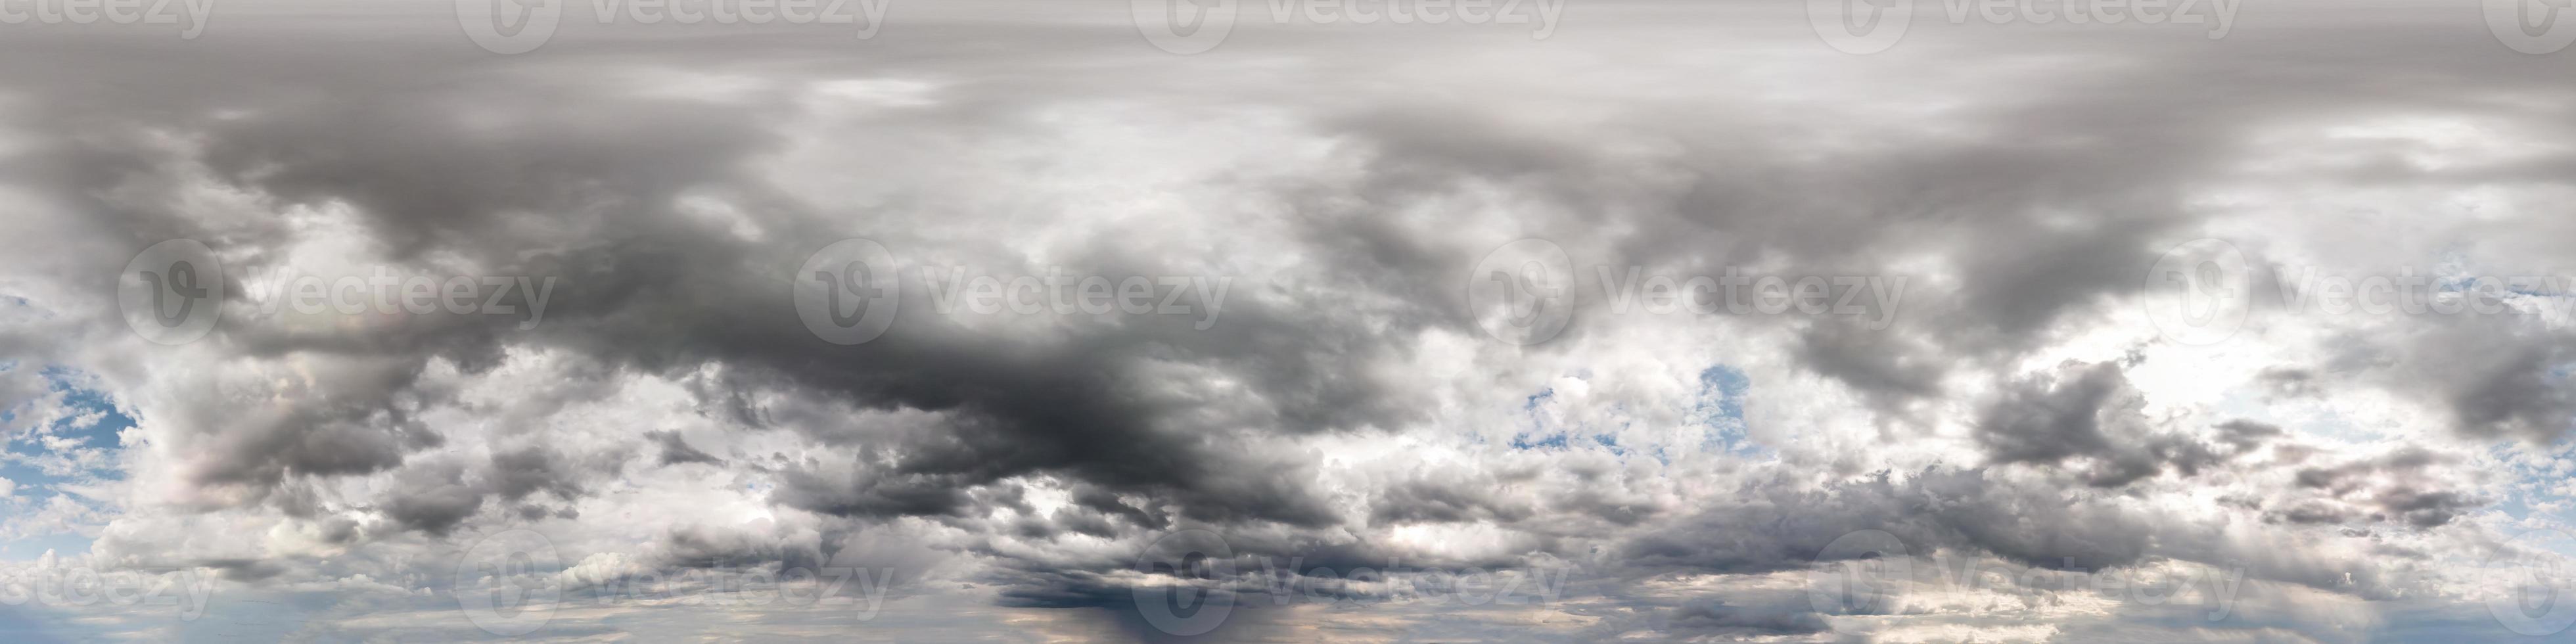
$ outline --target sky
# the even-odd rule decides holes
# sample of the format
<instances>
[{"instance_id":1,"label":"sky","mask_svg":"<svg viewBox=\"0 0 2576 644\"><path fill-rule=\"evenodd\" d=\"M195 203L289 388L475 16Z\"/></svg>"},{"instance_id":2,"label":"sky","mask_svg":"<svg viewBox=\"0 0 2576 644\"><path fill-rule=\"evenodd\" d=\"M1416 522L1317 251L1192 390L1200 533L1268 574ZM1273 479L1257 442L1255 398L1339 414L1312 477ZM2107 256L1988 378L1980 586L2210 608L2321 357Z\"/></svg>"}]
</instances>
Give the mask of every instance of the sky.
<instances>
[{"instance_id":1,"label":"sky","mask_svg":"<svg viewBox=\"0 0 2576 644\"><path fill-rule=\"evenodd\" d=\"M2576 381L2576 50L2576 19L2545 3L2437 1L1793 0L1165 0L179 1L0 0L0 638L11 641L2312 642L2576 641Z\"/></svg>"}]
</instances>

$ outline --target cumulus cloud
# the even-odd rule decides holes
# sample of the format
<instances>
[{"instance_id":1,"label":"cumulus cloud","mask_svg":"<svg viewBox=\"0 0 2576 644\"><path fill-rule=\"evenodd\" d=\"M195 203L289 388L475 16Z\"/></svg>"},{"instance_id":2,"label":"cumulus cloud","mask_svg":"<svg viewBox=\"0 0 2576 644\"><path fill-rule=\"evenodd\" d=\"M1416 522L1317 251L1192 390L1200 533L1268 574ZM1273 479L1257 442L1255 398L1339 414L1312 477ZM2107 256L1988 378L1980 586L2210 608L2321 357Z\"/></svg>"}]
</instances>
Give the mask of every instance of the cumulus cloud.
<instances>
[{"instance_id":1,"label":"cumulus cloud","mask_svg":"<svg viewBox=\"0 0 2576 644\"><path fill-rule=\"evenodd\" d=\"M2569 100L2548 60L2492 46L2474 9L2272 6L2221 41L2168 25L1991 25L1918 18L1898 51L1854 56L1820 42L1801 5L1622 3L1577 5L1546 39L1484 25L1240 24L1216 52L1175 56L1140 40L1123 11L907 4L868 40L805 25L587 25L574 14L540 51L506 56L477 48L438 7L227 14L203 40L37 28L0 46L0 225L0 561L211 585L210 620L78 604L31 608L39 636L459 639L483 636L1148 640L2383 641L2508 632L2484 566L2573 553L2523 540L2566 525L2575 405L2564 282L2482 288L2481 277L2565 275ZM218 324L203 338L167 345L137 333L129 261L170 238L204 243ZM851 343L799 311L818 290L884 281L882 333ZM2456 311L2343 308L2322 276L2407 278ZM2158 280L2170 251L2199 238L2224 242L2243 270ZM1567 275L1485 265L1519 239L1562 251ZM835 273L807 266L847 238L884 248L881 264ZM435 305L300 306L343 285ZM1538 343L1494 328L1552 315L1564 326ZM525 622L476 602L549 606ZM2170 324L2229 324L2212 342ZM1825 305L1790 305L1813 276Z\"/></svg>"}]
</instances>

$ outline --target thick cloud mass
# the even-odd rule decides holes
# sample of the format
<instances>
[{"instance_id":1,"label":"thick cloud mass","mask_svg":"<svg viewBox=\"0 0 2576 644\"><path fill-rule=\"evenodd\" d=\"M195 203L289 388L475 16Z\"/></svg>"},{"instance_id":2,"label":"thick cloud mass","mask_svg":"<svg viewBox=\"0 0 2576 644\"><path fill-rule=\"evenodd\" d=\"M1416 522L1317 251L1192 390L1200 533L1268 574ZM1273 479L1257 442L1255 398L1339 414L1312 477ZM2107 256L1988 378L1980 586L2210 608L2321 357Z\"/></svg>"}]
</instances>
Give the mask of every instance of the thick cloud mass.
<instances>
[{"instance_id":1,"label":"thick cloud mass","mask_svg":"<svg viewBox=\"0 0 2576 644\"><path fill-rule=\"evenodd\" d=\"M0 66L0 573L81 569L206 583L206 611L57 600L0 606L0 640L435 640L495 637L1088 641L2449 641L2535 634L2489 607L2567 549L2576 462L2576 306L2576 185L2576 52L2528 56L2502 46L2475 5L2246 4L2223 39L2193 24L1956 24L1925 2L1896 49L1862 56L1828 47L1800 3L1567 2L1544 38L1524 24L1277 24L1250 2L1217 50L1182 56L1155 48L1121 6L893 2L884 25L599 24L576 6L541 49L508 56L476 48L445 3L224 5L194 40L138 25L5 25ZM220 265L215 330L174 344L135 332L128 261L173 238L203 242ZM836 342L799 311L817 279L807 261L848 238L885 249L887 326L861 343ZM469 304L351 311L298 306L295 278L389 277L470 290ZM498 582L566 598L526 631L476 618ZM802 602L729 601L802 572L855 571ZM1824 278L1826 307L1763 307L1763 276ZM1147 308L1082 308L1089 276L1147 285ZM1517 239L1562 251L1570 272L1517 279ZM1200 630L1162 619L1176 590L1227 607ZM2429 305L2375 308L2371 277L2391 278ZM1561 333L1521 341L1526 316L1566 315ZM1003 306L977 310L974 278L989 276Z\"/></svg>"}]
</instances>

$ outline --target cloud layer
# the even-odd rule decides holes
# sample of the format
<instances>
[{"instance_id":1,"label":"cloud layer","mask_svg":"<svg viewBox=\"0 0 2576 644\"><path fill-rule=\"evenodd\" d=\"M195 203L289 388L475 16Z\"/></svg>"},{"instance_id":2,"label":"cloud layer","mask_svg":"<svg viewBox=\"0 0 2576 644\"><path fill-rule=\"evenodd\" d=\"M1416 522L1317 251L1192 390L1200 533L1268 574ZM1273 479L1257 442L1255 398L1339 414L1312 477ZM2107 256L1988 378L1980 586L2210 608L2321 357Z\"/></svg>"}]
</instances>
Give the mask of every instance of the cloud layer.
<instances>
[{"instance_id":1,"label":"cloud layer","mask_svg":"<svg viewBox=\"0 0 2576 644\"><path fill-rule=\"evenodd\" d=\"M51 599L0 606L0 633L29 638L848 637L896 640L2412 641L2547 630L2489 611L2516 578L2572 550L2525 533L2565 530L2576 345L2566 246L2576 100L2562 87L2566 61L2500 47L2474 7L2247 6L2223 40L2186 25L1950 25L1927 4L1895 51L1857 56L1823 45L1798 4L1571 3L1545 38L1518 24L1237 24L1215 51L1179 56L1145 43L1124 11L898 3L872 38L798 25L592 25L571 19L538 51L506 56L474 47L438 4L335 12L298 4L241 6L189 41L129 26L27 29L0 55L0 403L0 562L33 588L79 569L174 581L171 607ZM138 252L170 238L203 242L224 280L215 331L179 345L143 338L116 294ZM471 307L299 307L302 276L327 300L345 276L472 289ZM864 343L836 343L798 309L842 281L869 281L892 318ZM808 270L817 253L853 237L886 249L867 273ZM502 587L550 594L541 615L475 609ZM1519 239L1561 252L1562 266L1493 260ZM970 308L975 277L992 277L991 308ZM190 582L206 589L203 619L183 614ZM1740 276L1745 308L1710 300Z\"/></svg>"}]
</instances>

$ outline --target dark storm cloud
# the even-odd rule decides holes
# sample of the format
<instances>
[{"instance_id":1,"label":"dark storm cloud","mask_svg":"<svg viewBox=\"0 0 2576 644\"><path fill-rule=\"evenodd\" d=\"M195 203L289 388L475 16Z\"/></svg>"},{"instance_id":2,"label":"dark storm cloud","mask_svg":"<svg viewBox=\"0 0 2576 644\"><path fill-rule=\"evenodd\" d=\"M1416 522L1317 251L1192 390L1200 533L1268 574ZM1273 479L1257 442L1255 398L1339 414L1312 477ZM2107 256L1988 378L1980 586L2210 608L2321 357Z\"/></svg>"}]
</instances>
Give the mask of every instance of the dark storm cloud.
<instances>
[{"instance_id":1,"label":"dark storm cloud","mask_svg":"<svg viewBox=\"0 0 2576 644\"><path fill-rule=\"evenodd\" d=\"M1819 615L1803 607L1791 606L1731 606L1720 601L1710 600L1693 603L1669 610L1658 618L1663 622L1654 629L1678 637L1702 637L1807 635L1826 631L1830 628Z\"/></svg>"},{"instance_id":2,"label":"dark storm cloud","mask_svg":"<svg viewBox=\"0 0 2576 644\"><path fill-rule=\"evenodd\" d=\"M2298 487L2322 494L2272 516L2299 523L2343 523L2358 520L2401 522L2416 528L2432 528L2445 525L2468 510L2485 505L2488 501L2466 490L2437 489L2452 480L2429 472L2434 467L2455 462L2457 458L2432 452L2419 447L2405 447L2375 458L2360 459L2329 467L2304 468L2297 471L2294 480Z\"/></svg>"},{"instance_id":3,"label":"dark storm cloud","mask_svg":"<svg viewBox=\"0 0 2576 644\"><path fill-rule=\"evenodd\" d=\"M551 450L540 446L532 446L521 449L493 454L490 464L497 492L506 501L516 502L535 492L544 491L564 500L579 499L583 494L578 474L568 470L572 466Z\"/></svg>"},{"instance_id":4,"label":"dark storm cloud","mask_svg":"<svg viewBox=\"0 0 2576 644\"><path fill-rule=\"evenodd\" d=\"M659 430L646 432L646 436L658 444L660 448L659 462L664 465L692 463L723 464L723 460L689 445L677 431Z\"/></svg>"},{"instance_id":5,"label":"dark storm cloud","mask_svg":"<svg viewBox=\"0 0 2576 644\"><path fill-rule=\"evenodd\" d=\"M464 468L454 463L442 462L427 462L411 466L398 473L395 479L398 486L383 503L385 514L405 528L421 531L436 536L444 536L484 505L486 492L464 482Z\"/></svg>"},{"instance_id":6,"label":"dark storm cloud","mask_svg":"<svg viewBox=\"0 0 2576 644\"><path fill-rule=\"evenodd\" d=\"M1403 414L1359 368L1386 343L1327 317L1336 307L1317 304L1274 309L1241 299L1225 308L1225 324L1203 334L1157 320L1083 328L1062 341L1038 343L944 330L945 321L912 312L900 331L868 346L845 348L822 343L796 323L780 274L812 248L735 242L669 210L680 190L720 188L782 215L767 222L789 241L873 234L901 244L885 213L800 211L739 172L744 156L771 148L778 139L761 117L726 106L606 97L478 67L419 65L397 76L331 62L216 58L198 64L236 69L273 62L348 81L331 101L177 99L163 105L249 109L248 118L198 124L204 162L223 176L299 204L352 204L397 261L438 252L473 258L473 271L561 277L552 321L522 338L573 349L612 364L662 372L723 363L761 384L845 398L865 408L934 410L954 418L952 426L885 453L899 460L891 471L833 480L809 471L789 472L780 501L829 513L877 516L952 512L961 490L1029 472L1062 472L1113 488L1171 495L1191 512L1215 520L1271 519L1316 526L1328 521L1291 466L1259 462L1200 439L1194 409L1235 407L1272 431L1305 432L1388 426ZM377 471L436 441L378 437L425 430L342 428L311 418L283 423L209 468L211 479L269 485L286 475L329 476ZM268 354L317 349L382 356L385 372L408 377L434 356L474 369L491 363L501 340L495 323L447 329L429 343L407 335L256 336ZM1148 402L1161 384L1139 373L1140 357L1161 352L1231 372L1257 386L1251 399ZM406 523L442 531L476 504L445 497L392 504ZM91 149L82 186L111 184L152 164ZM387 382L337 412L341 425L387 411L401 382ZM520 226L536 216L592 218L603 235L578 237ZM514 498L539 487L576 494L569 482L508 479L498 492ZM1078 266L1114 274L1124 254L1104 246ZM460 113L491 114L492 120L465 126L448 117ZM930 311L926 296L907 292L911 312ZM544 460L523 458L503 465L542 468Z\"/></svg>"},{"instance_id":7,"label":"dark storm cloud","mask_svg":"<svg viewBox=\"0 0 2576 644\"><path fill-rule=\"evenodd\" d=\"M1813 565L1835 539L1860 530L1883 530L1895 535L1919 555L1945 548L1994 554L2029 566L2097 570L2134 564L2146 554L2151 518L2079 501L2083 492L2030 488L1993 481L1986 471L1932 469L1899 480L1884 472L1867 480L1807 492L1778 484L1742 490L1743 501L1725 503L1632 536L1621 547L1619 560L1635 566L1688 568L1731 574L1797 570Z\"/></svg>"},{"instance_id":8,"label":"dark storm cloud","mask_svg":"<svg viewBox=\"0 0 2576 644\"><path fill-rule=\"evenodd\" d=\"M2054 373L2034 376L2016 383L1982 411L1974 434L1992 462L2063 466L2080 473L2087 483L2098 487L2117 487L2160 474L2169 466L2188 477L2221 459L2204 444L2176 433L2160 430L2144 415L2144 397L2130 384L2118 362L2088 364L2064 363Z\"/></svg>"}]
</instances>

